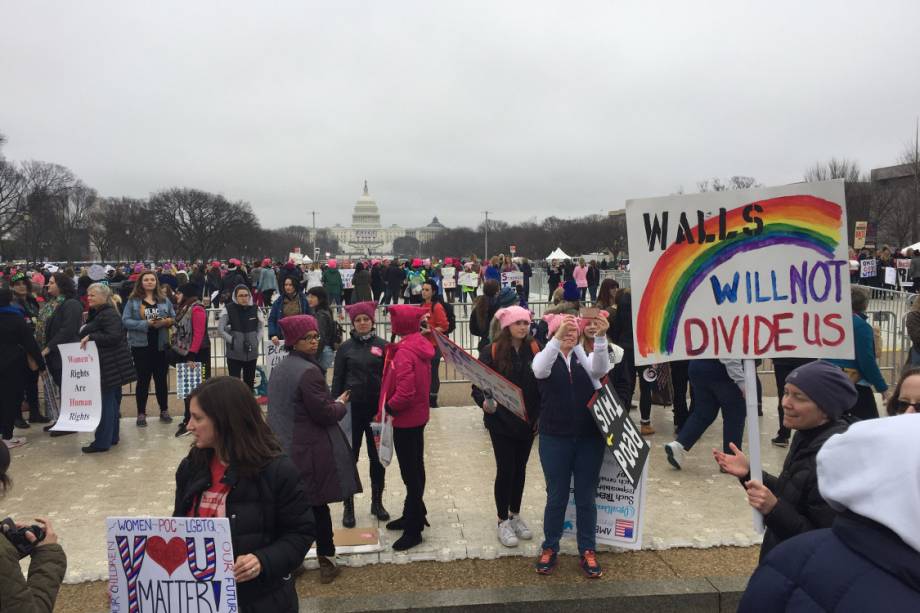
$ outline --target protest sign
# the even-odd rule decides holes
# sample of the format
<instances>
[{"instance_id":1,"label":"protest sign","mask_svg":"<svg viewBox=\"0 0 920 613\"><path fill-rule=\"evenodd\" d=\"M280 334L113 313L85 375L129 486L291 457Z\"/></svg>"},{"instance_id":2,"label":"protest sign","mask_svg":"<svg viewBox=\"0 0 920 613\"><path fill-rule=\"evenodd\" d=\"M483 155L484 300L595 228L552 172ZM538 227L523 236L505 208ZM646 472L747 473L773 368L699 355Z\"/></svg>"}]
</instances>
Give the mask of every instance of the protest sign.
<instances>
[{"instance_id":1,"label":"protest sign","mask_svg":"<svg viewBox=\"0 0 920 613\"><path fill-rule=\"evenodd\" d=\"M89 341L84 349L80 349L80 343L67 343L58 345L62 363L62 372L60 414L52 430L68 432L93 432L99 424L102 416L101 379L98 351L95 341Z\"/></svg>"},{"instance_id":2,"label":"protest sign","mask_svg":"<svg viewBox=\"0 0 920 613\"><path fill-rule=\"evenodd\" d=\"M885 280L885 284L893 286L897 285L897 270L893 267L884 267Z\"/></svg>"},{"instance_id":3,"label":"protest sign","mask_svg":"<svg viewBox=\"0 0 920 613\"><path fill-rule=\"evenodd\" d=\"M642 471L636 486L633 485L610 454L605 454L596 495L597 518L595 530L597 543L629 549L641 550L644 525L643 516L648 469ZM575 536L577 527L573 485L570 485L570 496L566 510L563 534L571 536Z\"/></svg>"},{"instance_id":4,"label":"protest sign","mask_svg":"<svg viewBox=\"0 0 920 613\"><path fill-rule=\"evenodd\" d=\"M860 260L860 278L873 278L877 276L877 261L871 257L870 259Z\"/></svg>"},{"instance_id":5,"label":"protest sign","mask_svg":"<svg viewBox=\"0 0 920 613\"><path fill-rule=\"evenodd\" d=\"M233 571L234 559L229 522L227 518L150 517L145 518L111 517L106 519L110 610L133 613L177 611L199 613L229 613L238 611L237 586Z\"/></svg>"},{"instance_id":6,"label":"protest sign","mask_svg":"<svg viewBox=\"0 0 920 613\"><path fill-rule=\"evenodd\" d=\"M356 269L340 269L339 273L340 272L343 284L343 289L348 289L353 288L353 277Z\"/></svg>"},{"instance_id":7,"label":"protest sign","mask_svg":"<svg viewBox=\"0 0 920 613\"><path fill-rule=\"evenodd\" d=\"M202 382L202 362L180 362L176 365L177 377L176 397L181 400L189 396Z\"/></svg>"},{"instance_id":8,"label":"protest sign","mask_svg":"<svg viewBox=\"0 0 920 613\"><path fill-rule=\"evenodd\" d=\"M442 281L442 287L445 289L451 289L456 287L456 267L441 267Z\"/></svg>"},{"instance_id":9,"label":"protest sign","mask_svg":"<svg viewBox=\"0 0 920 613\"><path fill-rule=\"evenodd\" d=\"M459 281L460 285L471 288L474 288L478 286L478 276L476 273L468 272L459 275Z\"/></svg>"},{"instance_id":10,"label":"protest sign","mask_svg":"<svg viewBox=\"0 0 920 613\"><path fill-rule=\"evenodd\" d=\"M868 221L856 221L854 229L854 238L853 245L854 249L860 249L865 248L868 225Z\"/></svg>"},{"instance_id":11,"label":"protest sign","mask_svg":"<svg viewBox=\"0 0 920 613\"><path fill-rule=\"evenodd\" d=\"M264 357L264 374L266 379L270 379L271 373L274 367L278 365L289 353L288 349L284 346L283 342L276 346L269 338L263 338L262 354Z\"/></svg>"},{"instance_id":12,"label":"protest sign","mask_svg":"<svg viewBox=\"0 0 920 613\"><path fill-rule=\"evenodd\" d=\"M650 449L648 442L644 440L629 416L627 409L619 399L609 379L601 389L597 391L589 404L591 412L610 452L619 465L629 483L635 487L643 471Z\"/></svg>"},{"instance_id":13,"label":"protest sign","mask_svg":"<svg viewBox=\"0 0 920 613\"><path fill-rule=\"evenodd\" d=\"M627 201L626 209L634 311L633 317L637 365L692 358L851 357L853 352L843 180L760 189L716 192Z\"/></svg>"},{"instance_id":14,"label":"protest sign","mask_svg":"<svg viewBox=\"0 0 920 613\"><path fill-rule=\"evenodd\" d=\"M910 259L906 258L896 258L895 261L896 268L900 270L908 270L910 267Z\"/></svg>"},{"instance_id":15,"label":"protest sign","mask_svg":"<svg viewBox=\"0 0 920 613\"><path fill-rule=\"evenodd\" d=\"M512 285L516 285L523 284L523 273L519 271L511 271L507 272L501 272L501 283L502 287Z\"/></svg>"},{"instance_id":16,"label":"protest sign","mask_svg":"<svg viewBox=\"0 0 920 613\"><path fill-rule=\"evenodd\" d=\"M291 252L289 253L288 260L293 262L297 265L303 264L303 255L299 251Z\"/></svg>"},{"instance_id":17,"label":"protest sign","mask_svg":"<svg viewBox=\"0 0 920 613\"><path fill-rule=\"evenodd\" d=\"M526 421L527 414L520 388L480 362L444 335L435 331L433 335L441 351L446 363L450 364L463 376L486 393L491 393L496 402L505 407L519 418Z\"/></svg>"}]
</instances>

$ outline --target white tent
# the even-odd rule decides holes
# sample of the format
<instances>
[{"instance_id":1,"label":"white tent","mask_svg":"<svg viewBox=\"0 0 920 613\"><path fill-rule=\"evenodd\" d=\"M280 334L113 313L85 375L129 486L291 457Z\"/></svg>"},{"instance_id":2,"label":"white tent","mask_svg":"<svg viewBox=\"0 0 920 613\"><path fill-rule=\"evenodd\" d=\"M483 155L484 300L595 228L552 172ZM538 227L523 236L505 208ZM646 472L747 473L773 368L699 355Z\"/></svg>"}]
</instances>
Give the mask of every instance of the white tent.
<instances>
[{"instance_id":1,"label":"white tent","mask_svg":"<svg viewBox=\"0 0 920 613\"><path fill-rule=\"evenodd\" d=\"M920 243L916 243L916 244L906 247L901 250L901 252L906 253L907 253L909 258L911 256L914 250L920 250Z\"/></svg>"},{"instance_id":2,"label":"white tent","mask_svg":"<svg viewBox=\"0 0 920 613\"><path fill-rule=\"evenodd\" d=\"M546 258L547 261L558 260L566 260L572 258L565 253L561 248L557 247L553 252L549 254Z\"/></svg>"}]
</instances>

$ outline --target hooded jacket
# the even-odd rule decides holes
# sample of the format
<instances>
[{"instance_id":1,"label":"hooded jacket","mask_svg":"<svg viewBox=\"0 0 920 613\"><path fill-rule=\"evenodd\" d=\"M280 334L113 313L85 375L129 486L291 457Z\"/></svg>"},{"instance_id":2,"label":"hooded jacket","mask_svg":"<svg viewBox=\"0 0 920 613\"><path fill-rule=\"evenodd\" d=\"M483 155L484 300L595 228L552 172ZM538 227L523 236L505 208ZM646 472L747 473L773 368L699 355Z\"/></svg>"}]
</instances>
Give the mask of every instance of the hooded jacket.
<instances>
[{"instance_id":1,"label":"hooded jacket","mask_svg":"<svg viewBox=\"0 0 920 613\"><path fill-rule=\"evenodd\" d=\"M385 401L389 411L394 417L393 424L395 428L412 428L427 424L429 417L429 400L431 369L431 361L435 354L435 349L421 333L416 332L406 336L398 343L389 347L391 354L383 378L382 389L385 394Z\"/></svg>"},{"instance_id":2,"label":"hooded jacket","mask_svg":"<svg viewBox=\"0 0 920 613\"><path fill-rule=\"evenodd\" d=\"M371 287L372 280L370 271L363 269L355 272L352 279L353 291L352 299L354 302L371 301L373 298Z\"/></svg>"},{"instance_id":3,"label":"hooded jacket","mask_svg":"<svg viewBox=\"0 0 920 613\"><path fill-rule=\"evenodd\" d=\"M341 274L337 268L326 267L322 273L322 285L330 296L335 295L341 295L343 288L343 283Z\"/></svg>"},{"instance_id":4,"label":"hooded jacket","mask_svg":"<svg viewBox=\"0 0 920 613\"><path fill-rule=\"evenodd\" d=\"M841 512L830 529L814 530L778 545L756 570L741 601L739 611L920 611L920 525L917 521L917 511L920 506L920 449L916 444L920 434L920 415L897 416L854 423L847 432L831 437L817 454L817 469L820 492L831 508Z\"/></svg>"},{"instance_id":5,"label":"hooded jacket","mask_svg":"<svg viewBox=\"0 0 920 613\"><path fill-rule=\"evenodd\" d=\"M258 358L264 325L264 320L261 309L253 304L244 307L237 302L237 291L241 288L249 290L245 285L238 285L233 291L231 303L225 304L218 321L218 331L226 344L226 358L243 361L252 361Z\"/></svg>"}]
</instances>

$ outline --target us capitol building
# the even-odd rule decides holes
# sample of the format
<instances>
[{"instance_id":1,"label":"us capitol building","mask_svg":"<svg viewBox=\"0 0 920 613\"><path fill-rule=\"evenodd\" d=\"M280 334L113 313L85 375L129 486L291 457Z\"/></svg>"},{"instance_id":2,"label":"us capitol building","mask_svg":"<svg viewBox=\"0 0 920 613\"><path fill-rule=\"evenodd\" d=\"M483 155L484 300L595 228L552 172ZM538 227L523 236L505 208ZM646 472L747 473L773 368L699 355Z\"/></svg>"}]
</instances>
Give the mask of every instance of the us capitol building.
<instances>
[{"instance_id":1,"label":"us capitol building","mask_svg":"<svg viewBox=\"0 0 920 613\"><path fill-rule=\"evenodd\" d=\"M357 200L353 210L351 227L337 225L327 230L339 241L341 252L347 255L394 255L393 243L396 239L406 236L412 237L423 243L432 239L440 232L447 229L435 216L431 223L421 228L407 229L394 224L386 228L381 225L380 214L376 201L369 195L367 181L365 181L362 196Z\"/></svg>"}]
</instances>

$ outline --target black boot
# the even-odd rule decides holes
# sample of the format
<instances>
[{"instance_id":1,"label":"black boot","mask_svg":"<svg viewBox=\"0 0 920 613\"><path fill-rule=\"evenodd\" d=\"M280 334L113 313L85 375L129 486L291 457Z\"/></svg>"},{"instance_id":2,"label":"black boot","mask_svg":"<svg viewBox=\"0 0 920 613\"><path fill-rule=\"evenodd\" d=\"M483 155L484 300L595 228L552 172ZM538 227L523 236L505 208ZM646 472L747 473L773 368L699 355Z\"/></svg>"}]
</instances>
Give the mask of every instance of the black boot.
<instances>
[{"instance_id":1,"label":"black boot","mask_svg":"<svg viewBox=\"0 0 920 613\"><path fill-rule=\"evenodd\" d=\"M387 521L391 518L389 514L382 504L382 496L383 488L382 486L372 485L372 493L371 514L381 521Z\"/></svg>"},{"instance_id":2,"label":"black boot","mask_svg":"<svg viewBox=\"0 0 920 613\"><path fill-rule=\"evenodd\" d=\"M351 528L355 527L356 523L354 512L354 501L351 495L344 500L344 509L342 521L343 526L347 528Z\"/></svg>"},{"instance_id":3,"label":"black boot","mask_svg":"<svg viewBox=\"0 0 920 613\"><path fill-rule=\"evenodd\" d=\"M393 545L393 549L396 551L404 551L416 546L422 542L421 529L407 529L403 534Z\"/></svg>"}]
</instances>

